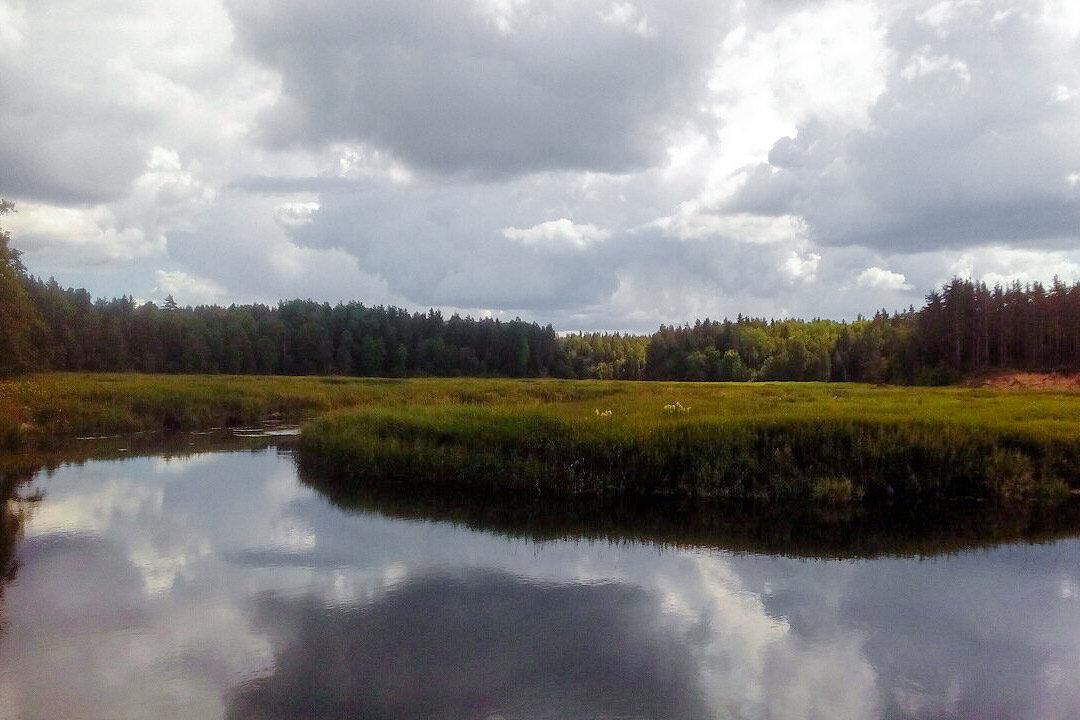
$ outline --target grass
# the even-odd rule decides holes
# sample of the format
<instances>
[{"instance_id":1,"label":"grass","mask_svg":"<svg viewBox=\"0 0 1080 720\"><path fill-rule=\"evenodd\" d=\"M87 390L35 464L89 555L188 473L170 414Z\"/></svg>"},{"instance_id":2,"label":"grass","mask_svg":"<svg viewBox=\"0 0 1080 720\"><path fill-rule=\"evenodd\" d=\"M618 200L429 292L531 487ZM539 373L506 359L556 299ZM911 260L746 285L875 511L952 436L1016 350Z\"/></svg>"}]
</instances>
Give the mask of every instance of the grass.
<instances>
[{"instance_id":1,"label":"grass","mask_svg":"<svg viewBox=\"0 0 1080 720\"><path fill-rule=\"evenodd\" d=\"M1050 539L1075 532L1080 500L1070 489L1080 488L1080 393L1055 390L873 387L868 385L776 383L729 384L480 379L373 379L50 373L0 381L0 484L14 487L40 468L97 457L123 457L168 446L160 431L247 424L273 417L306 422L297 453L304 479L343 505L405 516L431 517L533 537L586 536L714 546L818 556L874 556L884 552L933 553L1009 539ZM145 433L90 443L74 443L76 436ZM190 452L190 437L168 452ZM952 499L975 500L954 509Z\"/></svg>"},{"instance_id":2,"label":"grass","mask_svg":"<svg viewBox=\"0 0 1080 720\"><path fill-rule=\"evenodd\" d=\"M280 416L298 420L333 408L359 405L385 397L386 381L355 379L231 376L47 373L0 381L0 449L17 449L30 445L59 442L66 438L148 431L196 429L253 423L268 417Z\"/></svg>"},{"instance_id":3,"label":"grass","mask_svg":"<svg viewBox=\"0 0 1080 720\"><path fill-rule=\"evenodd\" d=\"M300 458L307 467L340 482L438 485L489 491L495 488L563 495L654 495L875 504L962 496L998 500L1059 497L1080 486L1080 394L1066 391L888 387L815 383L678 383L481 379L376 379L47 373L0 382L0 449L38 448L79 436L245 424L272 416L309 420L300 442Z\"/></svg>"},{"instance_id":4,"label":"grass","mask_svg":"<svg viewBox=\"0 0 1080 720\"><path fill-rule=\"evenodd\" d=\"M946 498L987 498L1000 501L1063 497L1080 482L1080 395L1062 392L781 383L743 384L475 381L468 396L484 398L479 402L462 402L449 393L403 404L375 406L321 417L304 427L300 459L310 470L351 482L462 486L481 491L512 490L563 495L651 495L769 500L795 499L872 505Z\"/></svg>"}]
</instances>

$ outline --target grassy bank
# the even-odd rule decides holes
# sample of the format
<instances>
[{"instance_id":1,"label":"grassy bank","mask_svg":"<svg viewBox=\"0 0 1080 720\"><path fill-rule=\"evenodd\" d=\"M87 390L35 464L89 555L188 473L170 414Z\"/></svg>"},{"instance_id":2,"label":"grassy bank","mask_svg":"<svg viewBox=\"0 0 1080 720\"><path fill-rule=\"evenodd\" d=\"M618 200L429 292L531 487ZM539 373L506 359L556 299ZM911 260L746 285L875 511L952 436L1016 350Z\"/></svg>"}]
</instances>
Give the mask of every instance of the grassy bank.
<instances>
[{"instance_id":1,"label":"grassy bank","mask_svg":"<svg viewBox=\"0 0 1080 720\"><path fill-rule=\"evenodd\" d=\"M474 381L453 391L391 406L375 406L319 418L306 426L301 439L301 461L310 471L349 482L460 486L482 491L516 490L563 495L666 495L686 497L860 501L866 504L971 497L1006 501L1063 496L1080 483L1080 394L1053 392L881 387L828 384L728 384Z\"/></svg>"},{"instance_id":2,"label":"grassy bank","mask_svg":"<svg viewBox=\"0 0 1080 720\"><path fill-rule=\"evenodd\" d=\"M0 381L0 449L17 449L44 443L62 442L65 438L148 431L191 429L247 424L277 415L298 420L326 410L360 404L385 396L386 381L326 378L59 373L47 373Z\"/></svg>"},{"instance_id":3,"label":"grassy bank","mask_svg":"<svg viewBox=\"0 0 1080 720\"><path fill-rule=\"evenodd\" d=\"M300 458L308 469L350 483L381 482L554 493L561 495L663 495L694 497L882 502L968 496L1003 500L1061 496L1080 484L1080 393L1060 391L881 387L848 384L786 383L723 384L481 379L416 379L388 380L318 377L185 376L52 373L0 382L0 450L41 447L79 436L248 424L274 415L298 420L314 417L302 435Z\"/></svg>"},{"instance_id":4,"label":"grassy bank","mask_svg":"<svg viewBox=\"0 0 1080 720\"><path fill-rule=\"evenodd\" d=\"M554 402L591 399L613 392L599 383L462 379L399 379L320 377L195 375L148 375L133 373L41 373L0 381L0 449L14 449L42 441L49 442L66 438L147 431L196 429L254 423L275 415L298 421L331 410L350 407L402 408L484 404L498 400L511 403Z\"/></svg>"}]
</instances>

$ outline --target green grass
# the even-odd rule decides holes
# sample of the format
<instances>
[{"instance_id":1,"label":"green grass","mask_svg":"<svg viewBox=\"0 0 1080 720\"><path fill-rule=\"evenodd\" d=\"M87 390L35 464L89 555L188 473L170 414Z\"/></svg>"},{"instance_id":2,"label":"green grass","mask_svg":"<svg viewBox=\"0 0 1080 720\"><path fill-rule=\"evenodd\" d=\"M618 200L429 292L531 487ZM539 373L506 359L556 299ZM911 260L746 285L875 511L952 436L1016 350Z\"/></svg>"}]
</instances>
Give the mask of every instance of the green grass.
<instances>
[{"instance_id":1,"label":"green grass","mask_svg":"<svg viewBox=\"0 0 1080 720\"><path fill-rule=\"evenodd\" d=\"M336 408L364 406L386 408L441 404L478 405L504 401L553 402L585 400L612 392L609 388L558 381L527 381L452 379L448 380L262 376L146 375L131 373L43 373L0 381L0 447L17 447L29 441L171 429L191 429L251 423L276 415L299 420Z\"/></svg>"},{"instance_id":2,"label":"green grass","mask_svg":"<svg viewBox=\"0 0 1080 720\"><path fill-rule=\"evenodd\" d=\"M249 424L275 415L298 420L337 407L354 406L384 397L386 382L357 379L270 377L60 373L47 373L0 381L0 448L15 449L30 444L56 442L69 437Z\"/></svg>"},{"instance_id":3,"label":"green grass","mask_svg":"<svg viewBox=\"0 0 1080 720\"><path fill-rule=\"evenodd\" d=\"M191 452L191 438L183 435L172 449L160 431L255 423L271 416L306 423L299 445L303 479L342 505L408 517L434 518L538 538L576 536L724 547L800 555L864 557L893 552L929 554L1013 539L1043 540L1075 533L1080 497L1058 502L1080 484L1080 394L1060 391L877 387L864 385L773 383L730 384L478 379L379 379L89 374L41 374L0 382L0 485L15 487L41 468L98 457L125 457L138 452ZM138 432L146 434L77 444L73 437ZM11 514L0 525L17 527ZM952 505L957 497L977 501Z\"/></svg>"},{"instance_id":4,"label":"green grass","mask_svg":"<svg viewBox=\"0 0 1080 720\"><path fill-rule=\"evenodd\" d=\"M308 468L349 483L387 482L579 495L657 495L874 503L969 496L1005 500L1060 496L1080 486L1080 394L1060 391L890 387L815 383L678 383L481 379L376 379L49 373L0 382L0 450L41 446L78 436L247 424L274 415L297 420L315 418L303 429L300 457Z\"/></svg>"},{"instance_id":5,"label":"green grass","mask_svg":"<svg viewBox=\"0 0 1080 720\"><path fill-rule=\"evenodd\" d=\"M476 403L430 393L404 404L375 406L326 416L306 425L301 440L301 461L311 470L353 482L464 486L480 490L506 489L566 495L667 495L710 498L793 499L874 504L970 496L1005 501L1063 496L1080 482L1080 395L1060 392L877 387L853 385L776 383L748 384L474 381L470 391L483 399Z\"/></svg>"}]
</instances>

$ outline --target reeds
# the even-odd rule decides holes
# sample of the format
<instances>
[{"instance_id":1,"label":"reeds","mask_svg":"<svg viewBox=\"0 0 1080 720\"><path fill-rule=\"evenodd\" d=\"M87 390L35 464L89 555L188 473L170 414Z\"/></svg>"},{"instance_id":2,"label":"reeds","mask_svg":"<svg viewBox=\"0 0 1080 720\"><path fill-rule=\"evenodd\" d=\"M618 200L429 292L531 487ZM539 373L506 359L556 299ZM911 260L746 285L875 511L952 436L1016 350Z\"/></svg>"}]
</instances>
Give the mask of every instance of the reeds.
<instances>
[{"instance_id":1,"label":"reeds","mask_svg":"<svg viewBox=\"0 0 1080 720\"><path fill-rule=\"evenodd\" d=\"M663 495L715 498L797 499L873 503L940 497L976 497L1006 501L1059 496L1080 485L1080 394L1049 391L881 387L817 383L692 383L479 379L376 379L53 373L0 382L0 449L76 435L101 435L139 430L188 429L253 422L274 414L297 419L338 411L309 423L302 436L301 457L306 464L349 481L452 485L479 489L499 487L571 495Z\"/></svg>"},{"instance_id":2,"label":"reeds","mask_svg":"<svg viewBox=\"0 0 1080 720\"><path fill-rule=\"evenodd\" d=\"M465 486L478 490L508 489L574 495L663 495L707 498L792 499L873 504L965 497L1004 501L1061 497L1080 482L1078 422L1060 420L1063 406L1080 410L1080 397L1024 394L1024 416L1015 420L1017 399L1002 393L791 385L759 385L745 391L728 386L703 386L691 398L685 387L668 387L686 397L687 402L656 403L655 389L642 384L625 384L603 400L609 412L577 402L545 405L509 402L469 407L443 402L354 411L318 419L304 428L299 457L307 468L354 482ZM845 407L838 396L827 394L830 387L854 397ZM671 412L669 407L696 407L693 414Z\"/></svg>"}]
</instances>

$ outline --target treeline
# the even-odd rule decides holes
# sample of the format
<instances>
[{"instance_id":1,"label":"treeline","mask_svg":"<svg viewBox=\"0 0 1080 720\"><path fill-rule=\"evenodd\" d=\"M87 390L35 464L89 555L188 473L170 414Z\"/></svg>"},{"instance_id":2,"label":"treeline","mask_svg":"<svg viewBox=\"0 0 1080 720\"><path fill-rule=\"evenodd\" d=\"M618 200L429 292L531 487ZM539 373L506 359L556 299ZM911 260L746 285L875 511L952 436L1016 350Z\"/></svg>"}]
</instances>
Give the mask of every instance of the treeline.
<instances>
[{"instance_id":1,"label":"treeline","mask_svg":"<svg viewBox=\"0 0 1080 720\"><path fill-rule=\"evenodd\" d=\"M132 297L94 300L85 289L62 288L54 279L46 281L28 276L6 233L0 231L0 375L29 370L124 371L179 373L276 374L298 375L327 374L386 376L427 375L574 376L573 368L552 327L516 320L444 318L440 312L414 313L395 307L367 307L356 302L336 305L300 300L285 301L273 308L263 305L178 307L170 296L160 307L152 303L136 304ZM11 205L0 201L0 215L12 210Z\"/></svg>"},{"instance_id":2,"label":"treeline","mask_svg":"<svg viewBox=\"0 0 1080 720\"><path fill-rule=\"evenodd\" d=\"M941 292L931 292L919 316L917 356L921 362L941 366L960 373L992 368L1069 369L1080 367L1080 284L1069 285L1055 278L1048 288L1037 282L1022 286L1018 283L990 288L985 284L956 279L945 285Z\"/></svg>"},{"instance_id":3,"label":"treeline","mask_svg":"<svg viewBox=\"0 0 1080 720\"><path fill-rule=\"evenodd\" d=\"M1080 369L1080 284L1067 284L1056 278L1048 288L1039 282L989 286L984 283L956 278L928 295L924 307L891 314L881 310L871 318L845 323L823 320L768 320L739 317L734 321L700 321L691 326L663 327L650 338L643 378L660 380L804 380L915 384L946 384L974 374L998 370L1067 371Z\"/></svg>"},{"instance_id":4,"label":"treeline","mask_svg":"<svg viewBox=\"0 0 1080 720\"><path fill-rule=\"evenodd\" d=\"M757 380L843 381L913 383L918 373L911 356L912 339L918 324L918 314L911 309L903 313L878 312L873 318L844 323L825 320L770 320L740 317L733 321L699 321L692 326L663 326L650 338L643 378L653 380L740 381Z\"/></svg>"},{"instance_id":5,"label":"treeline","mask_svg":"<svg viewBox=\"0 0 1080 720\"><path fill-rule=\"evenodd\" d=\"M561 349L566 355L572 371L572 377L581 378L637 380L643 378L650 338L646 336L616 333L579 333L563 336L560 340Z\"/></svg>"},{"instance_id":6,"label":"treeline","mask_svg":"<svg viewBox=\"0 0 1080 720\"><path fill-rule=\"evenodd\" d=\"M714 381L795 380L941 384L991 369L1064 370L1080 368L1080 284L1013 283L1003 288L956 278L928 296L924 307L843 322L824 320L769 320L739 316L734 320L701 320L690 326L663 326L651 336L596 332L557 336L553 328L526 321L445 317L435 309L421 314L393 307L291 300L274 306L250 305L180 307L169 297L162 305L136 304L132 297L94 300L87 291L28 276L7 234L0 230L0 375L29 370L70 370L253 374L397 376L488 376ZM0 199L0 216L13 208Z\"/></svg>"},{"instance_id":7,"label":"treeline","mask_svg":"<svg viewBox=\"0 0 1080 720\"><path fill-rule=\"evenodd\" d=\"M27 279L28 294L42 321L32 336L33 364L46 369L106 371L131 370L150 373L195 373L388 376L433 375L569 376L570 369L552 328L519 320L471 319L455 315L446 320L440 312L413 313L394 307L367 307L358 303L332 305L302 300L286 301L273 308L263 305L178 307L170 298L160 307L152 303L136 304L131 297L93 301L85 290L64 289L52 280Z\"/></svg>"}]
</instances>

